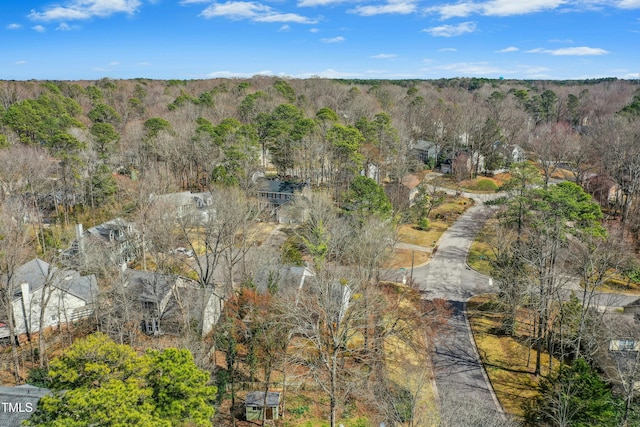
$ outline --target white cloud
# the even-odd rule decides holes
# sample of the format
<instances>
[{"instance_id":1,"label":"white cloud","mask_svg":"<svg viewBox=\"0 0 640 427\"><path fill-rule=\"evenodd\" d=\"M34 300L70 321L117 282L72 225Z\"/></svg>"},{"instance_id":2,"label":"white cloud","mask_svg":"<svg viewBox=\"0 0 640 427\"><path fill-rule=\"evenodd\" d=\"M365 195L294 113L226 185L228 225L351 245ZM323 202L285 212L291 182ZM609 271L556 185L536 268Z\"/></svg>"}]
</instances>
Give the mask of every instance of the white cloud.
<instances>
[{"instance_id":1,"label":"white cloud","mask_svg":"<svg viewBox=\"0 0 640 427\"><path fill-rule=\"evenodd\" d=\"M370 58L375 59L392 59L397 58L398 55L394 54L388 54L382 53L376 55L370 56Z\"/></svg>"},{"instance_id":2,"label":"white cloud","mask_svg":"<svg viewBox=\"0 0 640 427\"><path fill-rule=\"evenodd\" d=\"M18 65L22 65L27 64L27 61L23 60L18 60L20 61L16 61L15 64Z\"/></svg>"},{"instance_id":3,"label":"white cloud","mask_svg":"<svg viewBox=\"0 0 640 427\"><path fill-rule=\"evenodd\" d=\"M242 19L253 18L262 14L271 12L271 7L252 2L230 1L223 4L215 3L209 6L204 10L202 11L200 15L206 18L225 17L232 19Z\"/></svg>"},{"instance_id":4,"label":"white cloud","mask_svg":"<svg viewBox=\"0 0 640 427\"><path fill-rule=\"evenodd\" d=\"M465 17L477 12L480 10L480 6L476 4L472 3L459 3L457 4L453 4L438 6L430 7L425 9L426 12L429 13L439 14L442 19L448 19L454 17Z\"/></svg>"},{"instance_id":5,"label":"white cloud","mask_svg":"<svg viewBox=\"0 0 640 427\"><path fill-rule=\"evenodd\" d=\"M34 31L42 33L46 31L46 28L43 26L41 25L37 25L30 28L34 30Z\"/></svg>"},{"instance_id":6,"label":"white cloud","mask_svg":"<svg viewBox=\"0 0 640 427\"><path fill-rule=\"evenodd\" d=\"M519 51L519 48L511 46L500 50L494 51L497 53L506 53L515 52Z\"/></svg>"},{"instance_id":7,"label":"white cloud","mask_svg":"<svg viewBox=\"0 0 640 427\"><path fill-rule=\"evenodd\" d=\"M324 6L344 3L350 1L348 0L302 0L298 1L297 6L302 7L307 7Z\"/></svg>"},{"instance_id":8,"label":"white cloud","mask_svg":"<svg viewBox=\"0 0 640 427\"><path fill-rule=\"evenodd\" d=\"M477 63L458 63L443 65L434 68L436 68L447 71L453 71L460 74L458 75L472 75L470 76L481 75L499 74L503 71L499 68L491 65L485 62L479 62Z\"/></svg>"},{"instance_id":9,"label":"white cloud","mask_svg":"<svg viewBox=\"0 0 640 427\"><path fill-rule=\"evenodd\" d=\"M33 9L29 15L32 20L43 21L57 21L86 20L95 17L107 17L117 13L133 14L141 4L141 0L71 0L60 6L56 5L45 9L42 13Z\"/></svg>"},{"instance_id":10,"label":"white cloud","mask_svg":"<svg viewBox=\"0 0 640 427\"><path fill-rule=\"evenodd\" d=\"M341 36L336 36L338 37L328 38L324 38L320 40L324 43L339 43L345 41L345 38Z\"/></svg>"},{"instance_id":11,"label":"white cloud","mask_svg":"<svg viewBox=\"0 0 640 427\"><path fill-rule=\"evenodd\" d=\"M61 23L60 23L56 29L56 30L61 31L69 31L75 28L71 26L64 22L63 22Z\"/></svg>"},{"instance_id":12,"label":"white cloud","mask_svg":"<svg viewBox=\"0 0 640 427\"><path fill-rule=\"evenodd\" d=\"M426 12L438 14L443 19L448 19L454 17L465 17L474 14L478 14L488 16L509 16L529 14L546 10L552 10L568 3L569 0L529 0L525 1L521 0L492 0L481 2L463 2L448 4L426 8Z\"/></svg>"},{"instance_id":13,"label":"white cloud","mask_svg":"<svg viewBox=\"0 0 640 427\"><path fill-rule=\"evenodd\" d=\"M284 24L286 25L282 25L279 29L280 32L286 32L290 31L291 28L290 27L288 24Z\"/></svg>"},{"instance_id":14,"label":"white cloud","mask_svg":"<svg viewBox=\"0 0 640 427\"><path fill-rule=\"evenodd\" d=\"M455 52L458 50L455 48L442 48L437 50L440 52Z\"/></svg>"},{"instance_id":15,"label":"white cloud","mask_svg":"<svg viewBox=\"0 0 640 427\"><path fill-rule=\"evenodd\" d=\"M247 19L258 22L268 22L285 23L290 22L304 24L314 24L318 21L297 14L289 13L279 13L275 11L269 6L254 2L236 1L228 1L224 3L213 3L201 12L200 16L207 18L223 17L234 20L238 20Z\"/></svg>"},{"instance_id":16,"label":"white cloud","mask_svg":"<svg viewBox=\"0 0 640 427\"><path fill-rule=\"evenodd\" d=\"M468 77L479 76L524 76L527 78L549 78L548 69L540 66L521 65L505 68L491 64L487 62L461 62L459 63L446 64L435 66L430 66L421 71L441 76L445 74L452 76ZM424 60L425 64L431 62L430 60Z\"/></svg>"},{"instance_id":17,"label":"white cloud","mask_svg":"<svg viewBox=\"0 0 640 427\"><path fill-rule=\"evenodd\" d=\"M120 62L116 61L113 61L108 64L112 66L116 66L120 65Z\"/></svg>"},{"instance_id":18,"label":"white cloud","mask_svg":"<svg viewBox=\"0 0 640 427\"><path fill-rule=\"evenodd\" d=\"M417 11L417 7L415 1L411 0L389 0L386 4L380 5L371 5L359 6L353 9L349 10L349 12L364 16L372 16L384 14L410 14Z\"/></svg>"},{"instance_id":19,"label":"white cloud","mask_svg":"<svg viewBox=\"0 0 640 427\"><path fill-rule=\"evenodd\" d=\"M16 30L21 28L22 26L20 24L12 23L8 25L7 26L6 28L10 30Z\"/></svg>"},{"instance_id":20,"label":"white cloud","mask_svg":"<svg viewBox=\"0 0 640 427\"><path fill-rule=\"evenodd\" d=\"M620 8L627 9L631 9L640 8L640 0L622 0L617 3L617 6Z\"/></svg>"},{"instance_id":21,"label":"white cloud","mask_svg":"<svg viewBox=\"0 0 640 427\"><path fill-rule=\"evenodd\" d=\"M241 72L223 71L216 71L206 74L206 78L248 78L259 75L269 76L275 74L270 70L261 71L252 73Z\"/></svg>"},{"instance_id":22,"label":"white cloud","mask_svg":"<svg viewBox=\"0 0 640 427\"><path fill-rule=\"evenodd\" d=\"M527 51L529 53L540 53L547 54L555 56L596 56L608 54L609 52L603 49L599 48L595 48L583 46L584 47L573 47L563 48L551 50L550 49L538 48Z\"/></svg>"},{"instance_id":23,"label":"white cloud","mask_svg":"<svg viewBox=\"0 0 640 427\"><path fill-rule=\"evenodd\" d=\"M552 10L567 3L567 0L528 0L524 1L502 0L494 0L484 3L482 10L482 14L489 16L508 16L529 14L546 10Z\"/></svg>"},{"instance_id":24,"label":"white cloud","mask_svg":"<svg viewBox=\"0 0 640 427\"><path fill-rule=\"evenodd\" d=\"M318 33L321 31L317 28L311 28L309 31L312 33Z\"/></svg>"},{"instance_id":25,"label":"white cloud","mask_svg":"<svg viewBox=\"0 0 640 427\"><path fill-rule=\"evenodd\" d=\"M441 26L428 28L423 30L422 31L430 34L435 37L449 37L458 36L467 33L473 33L476 29L476 24L473 22L464 22L457 25L443 25Z\"/></svg>"},{"instance_id":26,"label":"white cloud","mask_svg":"<svg viewBox=\"0 0 640 427\"><path fill-rule=\"evenodd\" d=\"M353 78L362 77L362 73L345 72L341 72L330 68L320 72L311 72L301 73L293 77L302 78L311 78L316 77L333 79L348 78Z\"/></svg>"},{"instance_id":27,"label":"white cloud","mask_svg":"<svg viewBox=\"0 0 640 427\"><path fill-rule=\"evenodd\" d=\"M257 18L252 19L257 22L274 22L272 23L289 22L303 24L313 24L317 23L317 20L313 20L309 18L297 14L291 13L270 13L263 16L255 17Z\"/></svg>"}]
</instances>

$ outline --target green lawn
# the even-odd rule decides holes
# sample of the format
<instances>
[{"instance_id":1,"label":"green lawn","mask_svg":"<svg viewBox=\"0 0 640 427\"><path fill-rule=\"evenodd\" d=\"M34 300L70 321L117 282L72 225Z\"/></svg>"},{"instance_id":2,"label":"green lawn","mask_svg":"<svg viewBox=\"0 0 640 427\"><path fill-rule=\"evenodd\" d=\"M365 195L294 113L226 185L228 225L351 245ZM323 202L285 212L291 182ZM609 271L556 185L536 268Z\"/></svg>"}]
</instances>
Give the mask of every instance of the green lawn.
<instances>
[{"instance_id":1,"label":"green lawn","mask_svg":"<svg viewBox=\"0 0 640 427\"><path fill-rule=\"evenodd\" d=\"M536 396L538 380L534 374L536 351L525 344L528 330L523 325L527 325L526 312L522 310L519 324L522 326L515 337L496 334L502 321L502 316L497 307L495 296L478 296L471 299L468 304L468 316L473 333L482 361L499 401L507 413L517 416L523 416L523 404L532 398ZM549 371L549 353L542 353L542 374L547 375ZM559 361L554 358L552 363L555 367L559 366Z\"/></svg>"}]
</instances>

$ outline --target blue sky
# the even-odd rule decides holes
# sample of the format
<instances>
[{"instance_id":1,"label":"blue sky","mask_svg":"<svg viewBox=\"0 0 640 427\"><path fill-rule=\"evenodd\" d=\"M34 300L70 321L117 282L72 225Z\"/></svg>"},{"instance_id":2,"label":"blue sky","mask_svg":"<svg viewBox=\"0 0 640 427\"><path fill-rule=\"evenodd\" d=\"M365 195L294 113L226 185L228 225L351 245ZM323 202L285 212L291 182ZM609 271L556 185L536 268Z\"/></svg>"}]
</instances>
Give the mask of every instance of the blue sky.
<instances>
[{"instance_id":1,"label":"blue sky","mask_svg":"<svg viewBox=\"0 0 640 427\"><path fill-rule=\"evenodd\" d=\"M0 5L0 79L54 79L69 80L110 78L197 79L220 77L248 77L259 74L293 77L420 79L471 77L529 79L640 78L640 0L254 0L67 0L21 1L3 0Z\"/></svg>"}]
</instances>

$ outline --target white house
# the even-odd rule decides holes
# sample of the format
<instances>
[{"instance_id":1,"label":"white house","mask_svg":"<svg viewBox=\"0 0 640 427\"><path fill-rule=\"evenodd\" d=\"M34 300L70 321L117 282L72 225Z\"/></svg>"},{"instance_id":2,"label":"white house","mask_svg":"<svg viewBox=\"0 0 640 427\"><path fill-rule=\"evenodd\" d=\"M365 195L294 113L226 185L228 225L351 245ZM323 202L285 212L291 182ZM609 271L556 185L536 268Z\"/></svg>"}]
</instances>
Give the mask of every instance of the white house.
<instances>
[{"instance_id":1,"label":"white house","mask_svg":"<svg viewBox=\"0 0 640 427\"><path fill-rule=\"evenodd\" d=\"M75 321L89 316L93 311L93 304L97 296L98 290L95 276L81 276L77 271L59 269L37 258L17 268L13 278L14 292L12 301L14 324L18 334L39 332L41 328L45 328ZM8 336L8 331L5 327L0 330L0 336Z\"/></svg>"},{"instance_id":2,"label":"white house","mask_svg":"<svg viewBox=\"0 0 640 427\"><path fill-rule=\"evenodd\" d=\"M139 301L138 309L141 316L142 331L150 335L179 334L185 321L189 322L193 321L202 322L202 336L206 335L213 329L221 314L223 306L223 298L211 290L202 288L194 281L184 277L153 272L127 269L124 274L127 292L130 299Z\"/></svg>"},{"instance_id":3,"label":"white house","mask_svg":"<svg viewBox=\"0 0 640 427\"><path fill-rule=\"evenodd\" d=\"M213 205L213 195L208 192L203 192L195 193L188 191L183 192L156 195L150 195L150 200L166 210L166 213L172 213L176 219L190 219L196 221L207 222L215 212Z\"/></svg>"}]
</instances>

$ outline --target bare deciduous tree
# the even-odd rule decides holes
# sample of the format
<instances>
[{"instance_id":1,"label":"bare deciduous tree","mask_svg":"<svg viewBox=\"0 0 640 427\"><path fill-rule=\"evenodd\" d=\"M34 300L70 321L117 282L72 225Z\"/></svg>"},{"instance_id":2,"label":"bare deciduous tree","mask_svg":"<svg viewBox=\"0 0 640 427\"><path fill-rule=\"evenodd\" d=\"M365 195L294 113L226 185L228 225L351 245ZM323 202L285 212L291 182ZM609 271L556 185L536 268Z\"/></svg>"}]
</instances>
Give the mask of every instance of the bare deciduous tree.
<instances>
[{"instance_id":1,"label":"bare deciduous tree","mask_svg":"<svg viewBox=\"0 0 640 427\"><path fill-rule=\"evenodd\" d=\"M0 301L5 313L11 347L12 362L14 379L18 385L22 380L20 372L20 362L18 353L17 330L14 320L13 303L14 295L20 284L15 282L15 276L17 268L28 260L32 252L31 244L33 243L24 221L24 215L20 207L12 203L4 203L0 208Z\"/></svg>"}]
</instances>

